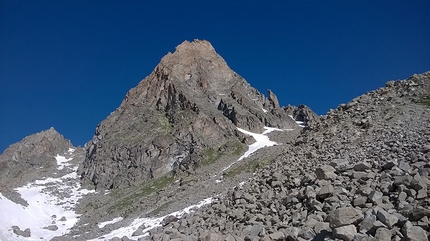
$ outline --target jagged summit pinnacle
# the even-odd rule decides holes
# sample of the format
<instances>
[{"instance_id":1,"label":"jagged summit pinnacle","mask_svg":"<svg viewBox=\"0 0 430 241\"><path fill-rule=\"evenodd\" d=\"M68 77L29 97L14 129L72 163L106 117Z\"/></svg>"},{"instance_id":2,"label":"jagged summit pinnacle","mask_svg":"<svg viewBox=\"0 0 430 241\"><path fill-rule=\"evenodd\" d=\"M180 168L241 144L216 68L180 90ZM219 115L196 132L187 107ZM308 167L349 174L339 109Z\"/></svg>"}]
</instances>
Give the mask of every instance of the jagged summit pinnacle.
<instances>
[{"instance_id":1,"label":"jagged summit pinnacle","mask_svg":"<svg viewBox=\"0 0 430 241\"><path fill-rule=\"evenodd\" d=\"M174 53L169 53L162 58L160 65L165 65L176 64L187 65L193 62L199 61L199 59L205 59L211 61L218 61L222 62L226 65L225 61L217 54L211 43L205 40L195 40L191 42L186 40L176 47Z\"/></svg>"},{"instance_id":2,"label":"jagged summit pinnacle","mask_svg":"<svg viewBox=\"0 0 430 241\"><path fill-rule=\"evenodd\" d=\"M215 53L215 49L214 48L210 42L206 40L202 40L196 39L195 40L191 42L186 40L176 47L176 52L181 53L187 51L194 51L207 52L211 52Z\"/></svg>"}]
</instances>

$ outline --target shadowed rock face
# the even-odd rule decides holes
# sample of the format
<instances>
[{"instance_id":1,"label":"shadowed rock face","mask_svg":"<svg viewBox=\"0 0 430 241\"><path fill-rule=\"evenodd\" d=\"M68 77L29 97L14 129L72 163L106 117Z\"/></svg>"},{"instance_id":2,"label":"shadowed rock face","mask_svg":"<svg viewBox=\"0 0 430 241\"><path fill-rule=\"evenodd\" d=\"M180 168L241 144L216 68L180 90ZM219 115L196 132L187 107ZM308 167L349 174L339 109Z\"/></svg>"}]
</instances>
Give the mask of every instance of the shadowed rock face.
<instances>
[{"instance_id":1,"label":"shadowed rock face","mask_svg":"<svg viewBox=\"0 0 430 241\"><path fill-rule=\"evenodd\" d=\"M53 128L49 129L29 136L19 142L11 145L0 155L0 182L2 187L9 186L16 186L15 181L19 184L23 184L33 179L32 177L38 177L41 171L45 171L51 167L56 167L55 155L65 153L69 148L73 148L72 144L61 135Z\"/></svg>"},{"instance_id":2,"label":"shadowed rock face","mask_svg":"<svg viewBox=\"0 0 430 241\"><path fill-rule=\"evenodd\" d=\"M206 41L196 40L192 42L186 41L176 47L176 52L165 55L153 72L127 93L121 105L97 126L93 139L87 146L86 158L80 170L84 183L89 183L106 188L114 188L137 184L152 178L156 178L176 170L192 170L200 164L205 150L222 148L241 141L244 137L237 131L237 127L260 133L264 125L281 128L294 128L296 124L279 105L275 94L269 91L269 99L252 87L240 76L230 69L222 58L215 51L211 44Z\"/></svg>"}]
</instances>

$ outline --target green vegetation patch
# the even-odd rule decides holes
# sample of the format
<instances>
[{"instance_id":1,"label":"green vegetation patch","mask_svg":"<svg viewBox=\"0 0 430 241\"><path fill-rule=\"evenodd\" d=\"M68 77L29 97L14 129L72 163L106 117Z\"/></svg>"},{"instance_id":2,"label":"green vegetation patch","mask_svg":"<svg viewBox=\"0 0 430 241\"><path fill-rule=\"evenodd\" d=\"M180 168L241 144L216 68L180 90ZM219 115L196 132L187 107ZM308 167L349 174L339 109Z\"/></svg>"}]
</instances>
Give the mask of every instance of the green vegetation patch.
<instances>
[{"instance_id":1,"label":"green vegetation patch","mask_svg":"<svg viewBox=\"0 0 430 241\"><path fill-rule=\"evenodd\" d=\"M170 132L172 128L169 119L166 115L165 113L160 111L161 112L157 112L157 118L159 126L156 130L162 133L166 134L170 133Z\"/></svg>"},{"instance_id":2,"label":"green vegetation patch","mask_svg":"<svg viewBox=\"0 0 430 241\"><path fill-rule=\"evenodd\" d=\"M415 100L415 103L421 104L423 105L430 106L430 95L424 95Z\"/></svg>"},{"instance_id":3,"label":"green vegetation patch","mask_svg":"<svg viewBox=\"0 0 430 241\"><path fill-rule=\"evenodd\" d=\"M149 213L149 215L154 216L158 215L159 214L163 211L164 211L168 208L170 204L174 203L174 201L169 201L165 203L164 203L154 210Z\"/></svg>"},{"instance_id":4,"label":"green vegetation patch","mask_svg":"<svg viewBox=\"0 0 430 241\"><path fill-rule=\"evenodd\" d=\"M216 162L218 160L219 160L222 155L222 154L218 149L208 148L203 153L203 165L209 165Z\"/></svg>"},{"instance_id":5,"label":"green vegetation patch","mask_svg":"<svg viewBox=\"0 0 430 241\"><path fill-rule=\"evenodd\" d=\"M245 145L242 143L237 141L236 143L235 141L235 148L233 154L233 155L237 156L241 155L244 151Z\"/></svg>"},{"instance_id":6,"label":"green vegetation patch","mask_svg":"<svg viewBox=\"0 0 430 241\"><path fill-rule=\"evenodd\" d=\"M218 148L208 148L203 151L203 160L202 165L206 166L214 163L220 159L224 154L220 149L220 147L216 147ZM236 141L236 142L228 144L225 145L230 147L223 149L227 149L225 153L233 156L237 156L241 155L244 151L245 145L238 141Z\"/></svg>"},{"instance_id":7,"label":"green vegetation patch","mask_svg":"<svg viewBox=\"0 0 430 241\"><path fill-rule=\"evenodd\" d=\"M110 194L116 201L112 206L107 209L108 213L112 213L115 211L120 211L124 210L138 200L143 197L147 196L164 188L173 183L174 179L173 175L170 173L164 176L150 181L146 183L142 186L134 190L127 189L126 191L122 189L115 190ZM126 194L127 190L129 194Z\"/></svg>"},{"instance_id":8,"label":"green vegetation patch","mask_svg":"<svg viewBox=\"0 0 430 241\"><path fill-rule=\"evenodd\" d=\"M238 175L242 173L253 173L257 171L259 169L271 163L270 162L268 159L262 160L255 159L250 161L242 163L238 163L239 165L234 166L228 170L223 174L225 178L226 177L233 177Z\"/></svg>"}]
</instances>

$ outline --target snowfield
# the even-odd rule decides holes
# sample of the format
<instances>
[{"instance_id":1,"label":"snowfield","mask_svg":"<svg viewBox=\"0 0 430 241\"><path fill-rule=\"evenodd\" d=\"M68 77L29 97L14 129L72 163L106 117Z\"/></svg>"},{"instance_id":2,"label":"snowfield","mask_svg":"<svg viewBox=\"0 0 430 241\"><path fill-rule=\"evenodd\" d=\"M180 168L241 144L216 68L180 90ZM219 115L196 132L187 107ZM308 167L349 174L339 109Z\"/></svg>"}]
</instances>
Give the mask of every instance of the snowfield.
<instances>
[{"instance_id":1,"label":"snowfield","mask_svg":"<svg viewBox=\"0 0 430 241\"><path fill-rule=\"evenodd\" d=\"M60 236L66 234L77 223L79 216L75 213L74 208L79 199L85 195L94 191L84 189L80 189L79 179L76 173L77 166L70 168L71 164L69 162L72 158L67 159L63 156L57 155L56 157L59 170L66 168L71 172L58 178L50 178L42 179L15 189L28 204L28 206L24 206L13 202L0 193L0 240L49 240L56 236ZM19 236L14 233L12 226L18 226L20 230L30 229L31 235L30 237ZM72 148L68 153L73 153Z\"/></svg>"},{"instance_id":2,"label":"snowfield","mask_svg":"<svg viewBox=\"0 0 430 241\"><path fill-rule=\"evenodd\" d=\"M174 216L178 218L182 217L185 214L191 213L195 209L199 208L205 205L209 204L213 201L212 197L201 200L198 204L192 205L182 210L174 212L164 216L156 218L138 218L133 221L129 226L120 228L115 230L108 234L98 238L90 240L88 241L94 241L107 240L111 239L115 237L122 237L126 236L130 238L137 239L149 235L149 231L154 228L160 226L163 219L169 216ZM132 236L135 231L142 225L145 227L142 231L143 235L138 235Z\"/></svg>"},{"instance_id":3,"label":"snowfield","mask_svg":"<svg viewBox=\"0 0 430 241\"><path fill-rule=\"evenodd\" d=\"M121 221L124 219L121 217L117 217L119 218L115 218L112 220L108 221L99 223L98 226L100 228L102 228L106 226L106 225L113 224L117 222Z\"/></svg>"}]
</instances>

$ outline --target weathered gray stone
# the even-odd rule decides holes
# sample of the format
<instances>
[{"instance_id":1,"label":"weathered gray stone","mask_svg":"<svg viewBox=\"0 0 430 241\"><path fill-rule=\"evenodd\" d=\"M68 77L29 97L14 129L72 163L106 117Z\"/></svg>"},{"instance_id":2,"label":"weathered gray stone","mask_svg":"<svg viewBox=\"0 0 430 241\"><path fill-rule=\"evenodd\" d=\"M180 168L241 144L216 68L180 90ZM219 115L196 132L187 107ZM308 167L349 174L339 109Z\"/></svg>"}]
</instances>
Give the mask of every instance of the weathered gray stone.
<instances>
[{"instance_id":1,"label":"weathered gray stone","mask_svg":"<svg viewBox=\"0 0 430 241\"><path fill-rule=\"evenodd\" d=\"M350 207L345 207L334 210L330 213L330 217L329 218L330 222L330 226L331 228L335 228L352 224L357 224L362 221L364 217L361 211L358 211L357 209Z\"/></svg>"},{"instance_id":2,"label":"weathered gray stone","mask_svg":"<svg viewBox=\"0 0 430 241\"><path fill-rule=\"evenodd\" d=\"M410 167L409 163L406 162L402 160L399 162L399 166L398 167L402 170L406 172L410 170L411 170L411 165Z\"/></svg>"},{"instance_id":3,"label":"weathered gray stone","mask_svg":"<svg viewBox=\"0 0 430 241\"><path fill-rule=\"evenodd\" d=\"M30 228L26 228L25 230L21 230L18 226L12 226L13 232L17 235L24 237L29 237L31 236L31 232Z\"/></svg>"},{"instance_id":4,"label":"weathered gray stone","mask_svg":"<svg viewBox=\"0 0 430 241\"><path fill-rule=\"evenodd\" d=\"M342 240L349 241L353 240L353 239L357 233L356 227L353 225L346 225L348 226L343 226L335 228L333 231L333 236Z\"/></svg>"},{"instance_id":5,"label":"weathered gray stone","mask_svg":"<svg viewBox=\"0 0 430 241\"><path fill-rule=\"evenodd\" d=\"M365 207L367 199L368 198L361 196L357 196L359 197L354 198L353 205L355 207Z\"/></svg>"},{"instance_id":6,"label":"weathered gray stone","mask_svg":"<svg viewBox=\"0 0 430 241\"><path fill-rule=\"evenodd\" d=\"M430 209L420 208L415 208L410 211L412 212L408 212L408 216L411 222L412 221L418 221L424 217L425 216L430 217Z\"/></svg>"},{"instance_id":7,"label":"weathered gray stone","mask_svg":"<svg viewBox=\"0 0 430 241\"><path fill-rule=\"evenodd\" d=\"M373 237L366 234L361 233L357 233L354 238L353 241L375 241L377 240Z\"/></svg>"},{"instance_id":8,"label":"weathered gray stone","mask_svg":"<svg viewBox=\"0 0 430 241\"><path fill-rule=\"evenodd\" d=\"M140 236L144 234L143 231L143 229L139 227L137 230L132 233L132 236Z\"/></svg>"},{"instance_id":9,"label":"weathered gray stone","mask_svg":"<svg viewBox=\"0 0 430 241\"><path fill-rule=\"evenodd\" d=\"M320 199L324 199L332 195L334 191L334 189L333 185L329 184L324 186L323 186L318 193L318 196Z\"/></svg>"},{"instance_id":10,"label":"weathered gray stone","mask_svg":"<svg viewBox=\"0 0 430 241\"><path fill-rule=\"evenodd\" d=\"M337 175L334 173L336 169L331 166L327 165L324 165L317 168L315 173L318 179L328 180L332 180L336 178Z\"/></svg>"},{"instance_id":11,"label":"weathered gray stone","mask_svg":"<svg viewBox=\"0 0 430 241\"><path fill-rule=\"evenodd\" d=\"M366 233L372 229L373 228L373 224L377 219L376 215L375 215L370 212L366 212L366 214L363 220L363 221L360 222L358 226L361 233Z\"/></svg>"},{"instance_id":12,"label":"weathered gray stone","mask_svg":"<svg viewBox=\"0 0 430 241\"><path fill-rule=\"evenodd\" d=\"M391 160L387 162L383 167L385 170L389 170L394 167L398 165L398 164L397 160Z\"/></svg>"},{"instance_id":13,"label":"weathered gray stone","mask_svg":"<svg viewBox=\"0 0 430 241\"><path fill-rule=\"evenodd\" d=\"M368 178L368 173L361 171L357 171L353 173L352 178L357 180L362 179L366 180L368 179L367 176Z\"/></svg>"},{"instance_id":14,"label":"weathered gray stone","mask_svg":"<svg viewBox=\"0 0 430 241\"><path fill-rule=\"evenodd\" d=\"M425 230L424 231L421 227L415 226L413 226L409 221L405 223L401 230L403 234L408 240L421 241L428 241L428 237L429 238Z\"/></svg>"},{"instance_id":15,"label":"weathered gray stone","mask_svg":"<svg viewBox=\"0 0 430 241\"><path fill-rule=\"evenodd\" d=\"M300 229L296 227L292 227L291 226L287 227L288 228L282 230L282 231L284 234L287 240L297 240L299 235Z\"/></svg>"},{"instance_id":16,"label":"weathered gray stone","mask_svg":"<svg viewBox=\"0 0 430 241\"><path fill-rule=\"evenodd\" d=\"M236 238L231 234L227 234L226 238L225 236L225 241L236 241Z\"/></svg>"},{"instance_id":17,"label":"weathered gray stone","mask_svg":"<svg viewBox=\"0 0 430 241\"><path fill-rule=\"evenodd\" d=\"M381 241L391 241L392 234L390 230L386 228L381 227L376 230L375 236L376 240Z\"/></svg>"},{"instance_id":18,"label":"weathered gray stone","mask_svg":"<svg viewBox=\"0 0 430 241\"><path fill-rule=\"evenodd\" d=\"M372 166L370 163L364 162L360 162L356 164L353 169L356 171L365 171L373 167Z\"/></svg>"},{"instance_id":19,"label":"weathered gray stone","mask_svg":"<svg viewBox=\"0 0 430 241\"><path fill-rule=\"evenodd\" d=\"M427 188L423 189L418 190L416 197L417 199L421 199L428 198L428 193Z\"/></svg>"},{"instance_id":20,"label":"weathered gray stone","mask_svg":"<svg viewBox=\"0 0 430 241\"><path fill-rule=\"evenodd\" d=\"M347 167L348 167L349 163L350 162L346 159L335 159L331 161L330 164L333 167L338 171L342 171L343 170Z\"/></svg>"},{"instance_id":21,"label":"weathered gray stone","mask_svg":"<svg viewBox=\"0 0 430 241\"><path fill-rule=\"evenodd\" d=\"M251 236L261 236L261 237L265 235L265 230L263 226L261 225L253 225L250 232Z\"/></svg>"},{"instance_id":22,"label":"weathered gray stone","mask_svg":"<svg viewBox=\"0 0 430 241\"><path fill-rule=\"evenodd\" d=\"M380 209L377 214L377 218L389 228L391 228L395 225L396 225L399 220L398 217L392 214L390 214L384 210Z\"/></svg>"},{"instance_id":23,"label":"weathered gray stone","mask_svg":"<svg viewBox=\"0 0 430 241\"><path fill-rule=\"evenodd\" d=\"M268 236L272 239L270 240L281 241L285 240L285 236L283 232L279 231L277 231L273 233Z\"/></svg>"},{"instance_id":24,"label":"weathered gray stone","mask_svg":"<svg viewBox=\"0 0 430 241\"><path fill-rule=\"evenodd\" d=\"M58 226L56 225L50 225L46 227L43 228L45 229L53 231L58 230Z\"/></svg>"},{"instance_id":25,"label":"weathered gray stone","mask_svg":"<svg viewBox=\"0 0 430 241\"><path fill-rule=\"evenodd\" d=\"M175 222L179 220L179 218L176 218L178 217L171 215L169 215L163 219L162 224L164 226L165 226L173 222Z\"/></svg>"},{"instance_id":26,"label":"weathered gray stone","mask_svg":"<svg viewBox=\"0 0 430 241\"><path fill-rule=\"evenodd\" d=\"M329 232L333 231L332 230L330 227L330 223L328 222L317 222L314 226L314 230L316 234L318 234L324 231Z\"/></svg>"},{"instance_id":27,"label":"weathered gray stone","mask_svg":"<svg viewBox=\"0 0 430 241\"><path fill-rule=\"evenodd\" d=\"M373 191L369 194L368 198L370 201L374 203L383 197L383 193L379 191Z\"/></svg>"},{"instance_id":28,"label":"weathered gray stone","mask_svg":"<svg viewBox=\"0 0 430 241\"><path fill-rule=\"evenodd\" d=\"M209 233L204 240L207 241L222 241L223 239L224 238L220 235L216 233L210 232L212 233Z\"/></svg>"},{"instance_id":29,"label":"weathered gray stone","mask_svg":"<svg viewBox=\"0 0 430 241\"><path fill-rule=\"evenodd\" d=\"M316 234L314 230L312 228L308 227L304 227L300 230L299 234L299 238L300 237L306 240L311 240L315 238Z\"/></svg>"}]
</instances>

